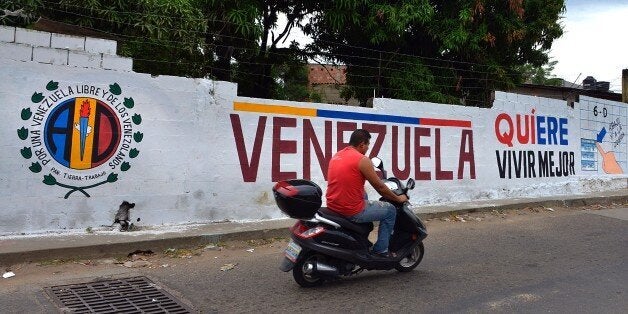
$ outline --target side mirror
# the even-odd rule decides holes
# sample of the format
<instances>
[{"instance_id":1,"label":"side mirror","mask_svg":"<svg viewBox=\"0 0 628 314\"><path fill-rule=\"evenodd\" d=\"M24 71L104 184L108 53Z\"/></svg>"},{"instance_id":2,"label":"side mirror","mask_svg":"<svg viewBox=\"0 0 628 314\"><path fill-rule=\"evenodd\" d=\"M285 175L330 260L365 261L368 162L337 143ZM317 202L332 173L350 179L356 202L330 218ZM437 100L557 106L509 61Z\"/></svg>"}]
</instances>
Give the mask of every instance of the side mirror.
<instances>
[{"instance_id":1,"label":"side mirror","mask_svg":"<svg viewBox=\"0 0 628 314\"><path fill-rule=\"evenodd\" d=\"M406 187L409 191L410 190L414 189L415 185L415 180L411 178L407 181L406 186Z\"/></svg>"},{"instance_id":2,"label":"side mirror","mask_svg":"<svg viewBox=\"0 0 628 314\"><path fill-rule=\"evenodd\" d=\"M371 160L374 167L378 169L383 171L383 162L380 158L376 157L372 157Z\"/></svg>"}]
</instances>

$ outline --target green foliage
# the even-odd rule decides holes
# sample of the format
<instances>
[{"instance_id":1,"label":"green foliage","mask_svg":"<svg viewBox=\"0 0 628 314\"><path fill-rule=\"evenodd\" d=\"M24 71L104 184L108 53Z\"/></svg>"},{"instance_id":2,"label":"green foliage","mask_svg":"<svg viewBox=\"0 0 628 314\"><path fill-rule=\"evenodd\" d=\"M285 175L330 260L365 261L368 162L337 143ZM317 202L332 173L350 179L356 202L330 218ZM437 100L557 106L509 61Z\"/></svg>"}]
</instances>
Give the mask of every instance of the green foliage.
<instances>
[{"instance_id":1,"label":"green foliage","mask_svg":"<svg viewBox=\"0 0 628 314\"><path fill-rule=\"evenodd\" d=\"M53 91L57 89L58 89L58 84L59 83L52 80L47 83L46 88L49 91Z\"/></svg>"},{"instance_id":2,"label":"green foliage","mask_svg":"<svg viewBox=\"0 0 628 314\"><path fill-rule=\"evenodd\" d=\"M131 167L129 163L127 162L123 162L120 167L120 170L123 171L128 171L130 168Z\"/></svg>"},{"instance_id":3,"label":"green foliage","mask_svg":"<svg viewBox=\"0 0 628 314\"><path fill-rule=\"evenodd\" d=\"M277 78L278 87L273 98L278 99L301 101L307 101L311 97L307 87L308 81L307 63L301 62L295 62L293 63L286 63L280 66L276 66L275 69Z\"/></svg>"},{"instance_id":4,"label":"green foliage","mask_svg":"<svg viewBox=\"0 0 628 314\"><path fill-rule=\"evenodd\" d=\"M21 111L21 116L22 120L28 120L32 116L32 112L30 108L23 108Z\"/></svg>"},{"instance_id":5,"label":"green foliage","mask_svg":"<svg viewBox=\"0 0 628 314\"><path fill-rule=\"evenodd\" d=\"M552 73L557 62L558 61L552 61L543 66L535 66L530 64L526 64L522 66L517 67L522 74L524 82L539 85L558 86L562 86L562 81L560 78L556 78Z\"/></svg>"},{"instance_id":6,"label":"green foliage","mask_svg":"<svg viewBox=\"0 0 628 314\"><path fill-rule=\"evenodd\" d=\"M134 141L138 143L142 141L143 139L143 133L142 133L138 131L133 134L133 137Z\"/></svg>"},{"instance_id":7,"label":"green foliage","mask_svg":"<svg viewBox=\"0 0 628 314\"><path fill-rule=\"evenodd\" d=\"M122 91L121 88L118 83L114 83L109 85L110 89L108 90L114 95L120 95Z\"/></svg>"},{"instance_id":8,"label":"green foliage","mask_svg":"<svg viewBox=\"0 0 628 314\"><path fill-rule=\"evenodd\" d=\"M30 147L25 147L20 150L22 156L26 159L30 159L32 156L32 151Z\"/></svg>"},{"instance_id":9,"label":"green foliage","mask_svg":"<svg viewBox=\"0 0 628 314\"><path fill-rule=\"evenodd\" d=\"M118 41L118 54L134 58L134 70L138 72L187 76L204 76L204 63L201 51L204 43L203 34L206 29L206 20L200 8L201 2L197 0L146 0L128 1L116 0L112 1L96 0L52 0L39 2L36 10L39 15L67 25L74 25L85 30L99 33L99 36Z\"/></svg>"},{"instance_id":10,"label":"green foliage","mask_svg":"<svg viewBox=\"0 0 628 314\"><path fill-rule=\"evenodd\" d=\"M516 67L528 63L539 67L548 61L547 53L553 41L563 33L558 20L564 9L564 0L478 0L472 1L430 0L418 0L392 1L374 0L354 1L348 0L340 2L320 2L320 12L305 29L316 41L311 47L317 53L328 52L331 59L348 66L348 82L351 86L345 96L357 97L363 105L374 92L378 96L430 101L446 100L479 106L488 106L491 91L497 89L507 89L522 82L522 74ZM348 2L352 10L341 10Z\"/></svg>"},{"instance_id":11,"label":"green foliage","mask_svg":"<svg viewBox=\"0 0 628 314\"><path fill-rule=\"evenodd\" d=\"M21 128L17 130L18 137L22 140L26 140L28 137L28 129L24 128L26 127L21 127Z\"/></svg>"},{"instance_id":12,"label":"green foliage","mask_svg":"<svg viewBox=\"0 0 628 314\"><path fill-rule=\"evenodd\" d=\"M139 154L139 150L138 150L135 148L134 148L129 151L129 157L132 158L136 158Z\"/></svg>"},{"instance_id":13,"label":"green foliage","mask_svg":"<svg viewBox=\"0 0 628 314\"><path fill-rule=\"evenodd\" d=\"M108 176L106 181L110 183L116 182L118 179L118 175L115 173L110 173Z\"/></svg>"},{"instance_id":14,"label":"green foliage","mask_svg":"<svg viewBox=\"0 0 628 314\"><path fill-rule=\"evenodd\" d=\"M276 86L271 97L277 99L300 101L308 101L310 98L310 93L307 88L308 82L308 75L307 60L299 54L298 46L295 44L290 47L291 48L279 50L282 56L283 63L273 66L273 71L271 74L275 79Z\"/></svg>"},{"instance_id":15,"label":"green foliage","mask_svg":"<svg viewBox=\"0 0 628 314\"><path fill-rule=\"evenodd\" d=\"M309 95L308 98L310 102L313 102L322 103L323 100L321 95L318 93L314 91L309 91Z\"/></svg>"},{"instance_id":16,"label":"green foliage","mask_svg":"<svg viewBox=\"0 0 628 314\"><path fill-rule=\"evenodd\" d=\"M132 117L132 119L133 123L137 125L141 124L142 120L141 115L139 114L134 114Z\"/></svg>"},{"instance_id":17,"label":"green foliage","mask_svg":"<svg viewBox=\"0 0 628 314\"><path fill-rule=\"evenodd\" d=\"M239 94L254 97L270 98L275 97L296 100L303 98L307 82L296 68L306 64L305 53L293 45L285 49L279 46L295 26L304 19L305 15L312 12L312 2L295 0L269 0L265 1L249 0L223 1L210 1L206 13L209 17L211 34L208 38L208 44L215 46L215 61L210 74L217 79L237 82ZM287 18L287 23L282 29L278 23L280 14Z\"/></svg>"},{"instance_id":18,"label":"green foliage","mask_svg":"<svg viewBox=\"0 0 628 314\"><path fill-rule=\"evenodd\" d=\"M33 173L37 173L41 172L42 168L42 166L38 163L40 162L33 162L29 168Z\"/></svg>"},{"instance_id":19,"label":"green foliage","mask_svg":"<svg viewBox=\"0 0 628 314\"><path fill-rule=\"evenodd\" d=\"M118 54L134 58L134 70L138 72L194 77L206 77L238 83L238 93L243 96L297 100L317 100L307 88L306 62L313 59L347 66L347 84L342 93L346 98L355 97L364 105L372 96L439 102L460 103L488 107L491 91L506 90L531 78L524 66L541 67L548 62L547 54L554 40L563 34L559 19L564 9L564 0L297 0L140 0L134 1L106 0L5 0L3 5L13 11L23 8L24 17L1 17L0 24L26 26L40 16L100 33L104 37L118 41ZM294 28L300 28L315 41L307 47L282 47L287 36ZM36 92L31 100L38 103L44 97ZM288 22L285 26L279 24L279 16L285 16ZM134 105L131 99L124 103L129 108Z\"/></svg>"},{"instance_id":20,"label":"green foliage","mask_svg":"<svg viewBox=\"0 0 628 314\"><path fill-rule=\"evenodd\" d=\"M391 96L399 99L412 100L421 99L425 101L439 103L451 103L456 99L439 91L437 83L437 79L424 64L417 60L408 60L408 64L404 70L395 71L391 73L390 82L394 89L390 91Z\"/></svg>"},{"instance_id":21,"label":"green foliage","mask_svg":"<svg viewBox=\"0 0 628 314\"><path fill-rule=\"evenodd\" d=\"M39 16L37 13L37 9L42 6L42 0L3 0L0 4L0 25L16 26L21 27L25 27L37 20Z\"/></svg>"},{"instance_id":22,"label":"green foliage","mask_svg":"<svg viewBox=\"0 0 628 314\"><path fill-rule=\"evenodd\" d=\"M31 97L31 101L34 103L38 103L42 101L45 98L42 93L35 92Z\"/></svg>"},{"instance_id":23,"label":"green foliage","mask_svg":"<svg viewBox=\"0 0 628 314\"><path fill-rule=\"evenodd\" d=\"M57 184L57 180L56 179L52 174L47 174L49 175L45 175L44 178L43 183L47 185L53 185Z\"/></svg>"},{"instance_id":24,"label":"green foliage","mask_svg":"<svg viewBox=\"0 0 628 314\"><path fill-rule=\"evenodd\" d=\"M134 107L134 101L132 97L128 97L130 98L124 98L124 106L130 109Z\"/></svg>"}]
</instances>

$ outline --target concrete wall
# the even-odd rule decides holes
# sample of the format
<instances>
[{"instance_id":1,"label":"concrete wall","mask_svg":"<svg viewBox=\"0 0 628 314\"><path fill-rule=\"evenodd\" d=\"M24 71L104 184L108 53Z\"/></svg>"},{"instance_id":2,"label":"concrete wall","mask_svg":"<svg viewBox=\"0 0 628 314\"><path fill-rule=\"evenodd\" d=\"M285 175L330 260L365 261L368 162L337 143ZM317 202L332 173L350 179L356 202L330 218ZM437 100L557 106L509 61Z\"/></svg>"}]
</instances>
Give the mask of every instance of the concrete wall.
<instances>
[{"instance_id":1,"label":"concrete wall","mask_svg":"<svg viewBox=\"0 0 628 314\"><path fill-rule=\"evenodd\" d=\"M114 41L96 38L72 36L5 26L0 25L0 58L21 61L31 61L48 64L87 68L115 70L120 71L132 71L132 59L116 55L117 43Z\"/></svg>"},{"instance_id":2,"label":"concrete wall","mask_svg":"<svg viewBox=\"0 0 628 314\"><path fill-rule=\"evenodd\" d=\"M118 206L124 200L137 203L131 215L137 225L151 225L238 220L270 219L284 217L274 204L271 189L275 181L296 178L312 179L325 189L326 164L334 152L347 145L351 131L356 128L368 128L373 134L370 153L382 157L390 175L419 180L410 198L418 205L457 201L574 193L626 188L628 114L623 104L584 97L571 109L564 102L497 92L494 109L486 109L385 99L375 99L374 108L365 108L236 97L236 84L206 80L163 76L155 77L130 71L128 65L108 70L102 66L106 55L115 60L115 49L93 53L86 50L87 44L98 39L74 39L63 44L52 45L53 34L37 34L35 39L25 40L20 29L0 28L0 67L3 78L0 82L0 199L3 215L0 225L0 234L29 233L85 228L111 224ZM55 56L80 52L101 60L100 64L73 64L33 58L33 52L39 48L55 50Z\"/></svg>"},{"instance_id":3,"label":"concrete wall","mask_svg":"<svg viewBox=\"0 0 628 314\"><path fill-rule=\"evenodd\" d=\"M351 131L356 128L367 128L373 135L369 154L377 155L383 159L390 174L404 180L411 177L418 181L418 188L413 191L412 202L417 205L484 199L493 199L581 193L611 189L626 188L624 169L628 169L625 133L627 113L624 104L587 98L573 110L562 101L498 92L493 109L487 109L376 98L373 109L243 98L237 99L231 116L234 138L245 143L236 147L240 156L242 180L262 187L276 181L295 178L307 178L325 186L325 170L332 153L347 145ZM606 107L607 117L602 116Z\"/></svg>"}]
</instances>

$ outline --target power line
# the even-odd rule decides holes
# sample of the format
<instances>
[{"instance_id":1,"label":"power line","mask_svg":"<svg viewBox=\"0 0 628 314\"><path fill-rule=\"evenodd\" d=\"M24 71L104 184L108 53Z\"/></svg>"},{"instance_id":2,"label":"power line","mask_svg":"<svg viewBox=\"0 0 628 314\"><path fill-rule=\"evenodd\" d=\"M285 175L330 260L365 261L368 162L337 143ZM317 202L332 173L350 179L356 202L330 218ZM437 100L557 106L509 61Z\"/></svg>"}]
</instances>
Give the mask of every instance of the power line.
<instances>
[{"instance_id":1,"label":"power line","mask_svg":"<svg viewBox=\"0 0 628 314\"><path fill-rule=\"evenodd\" d=\"M156 44L142 37L104 31L89 27L83 26L85 28L101 32L111 36L128 38L131 42L150 44ZM181 49L179 41L160 39L160 45L167 47ZM421 66L452 70L451 68L443 67L399 61L392 62L403 66L407 65L416 66ZM414 75L416 75L416 73L412 71L403 70L403 68L394 68L385 66L383 69L389 71ZM249 47L240 47L233 45L224 45L213 43L208 45L211 47L223 47L243 50L246 51ZM345 65L356 68L369 69L380 69L380 67L370 66L362 64L346 63ZM476 81L488 81L502 84L506 82L490 78L472 78ZM378 61L377 58L354 56L357 60L374 61ZM472 70L454 68L453 70L484 74L488 74L490 72L480 72ZM429 74L432 78L457 79L453 76L441 76L433 74ZM458 86L452 85L441 85L443 84L434 86L455 88ZM268 53L273 55L284 56L283 54L277 52L269 51ZM481 89L480 87L465 86L464 89ZM74 14L74 12L52 9L50 10ZM321 56L334 56L330 53L320 53ZM55 21L57 22L72 26L79 26L65 22ZM240 60L239 63L255 64L252 62L248 62ZM262 65L274 65L271 63L256 63ZM336 54L340 56L350 56L343 54ZM363 75L353 74L357 76L367 77ZM106 19L96 18L101 20L110 21ZM383 78L394 78L392 77L384 76ZM396 79L400 78L394 77ZM411 80L403 80L407 81Z\"/></svg>"},{"instance_id":2,"label":"power line","mask_svg":"<svg viewBox=\"0 0 628 314\"><path fill-rule=\"evenodd\" d=\"M446 63L464 64L474 66L488 67L488 65L478 63L428 57L407 54L362 47L319 39L320 40L334 45L363 50L395 56L426 60L436 61ZM240 40L250 42L259 45L257 41L253 39L207 31L199 31L176 28L162 28L165 30L176 32L188 32L200 35L211 35ZM113 21L105 18L87 15L81 13L47 7L46 9L62 13L67 13L83 17L105 21L111 23L136 27L139 25L130 23L118 21ZM465 72L483 74L495 74L495 72L489 71L482 71L450 66L441 66L429 64L421 64L424 66L430 68L453 70L461 72ZM170 16L155 14L134 12L99 9L95 9L89 8L90 11L115 12L122 14L171 18ZM317 54L346 57L357 57L353 55L320 52ZM231 24L238 26L238 24L229 21L216 19L203 19L203 21L212 21ZM415 65L414 63L390 59L390 62L402 65ZM356 58L378 61L380 59L369 57L358 57ZM79 6L67 4L62 6L86 9ZM516 77L520 74L510 74L504 73L503 76L512 76ZM44 1L45 3L56 4L55 2Z\"/></svg>"},{"instance_id":3,"label":"power line","mask_svg":"<svg viewBox=\"0 0 628 314\"><path fill-rule=\"evenodd\" d=\"M141 43L156 44L146 40L145 37L135 36L101 31L101 32L116 36L129 38L135 42ZM434 92L433 90L411 89L402 89L390 87L385 90L394 91L404 91L427 92ZM416 73L404 71L397 68L392 68L384 66L384 69L403 73L416 74ZM382 68L365 65L349 64L347 65L351 67L374 68ZM163 62L163 61L147 59L134 58L139 61L152 62ZM359 86L354 84L353 87L359 89L371 89L373 86ZM188 62L166 62L181 65L183 64L196 65L196 63ZM165 40L163 38L159 44L168 43L178 43L177 41L171 40ZM456 88L456 85L439 85L431 83L435 86L451 88ZM500 81L486 78L484 79L480 78L476 81L490 81L504 83ZM204 65L205 68L217 70L226 70L220 68ZM255 76L259 76L259 73L249 73L241 71L244 74ZM401 82L414 82L414 80L410 79L402 78ZM355 77L371 78L370 76L355 74ZM180 45L163 45L167 47L180 48ZM468 87L463 87L463 89L483 89L471 86L470 86ZM372 60L377 58L357 57L359 59ZM74 14L76 13L60 10L51 9L51 10ZM240 49L244 50L249 48L243 47L233 47L236 49ZM410 65L416 65L415 63L403 62L403 64ZM387 76L383 76L383 78L391 78L399 79L401 78ZM451 79L455 77L441 76L442 78ZM73 26L77 26L78 25L62 22L62 23ZM270 63L258 63L264 65L274 65ZM475 101L482 101L480 100L467 98L468 100ZM272 78L271 76L265 75L261 75L268 78ZM249 81L249 83L259 84L255 82ZM100 19L110 22L112 22L106 19ZM133 26L132 24L127 23L125 24ZM208 45L211 46L221 46L219 45ZM245 61L240 62L245 64ZM95 28L90 29L97 30ZM281 55L279 53L274 54ZM324 55L322 52L320 55ZM488 74L490 72L484 72Z\"/></svg>"}]
</instances>

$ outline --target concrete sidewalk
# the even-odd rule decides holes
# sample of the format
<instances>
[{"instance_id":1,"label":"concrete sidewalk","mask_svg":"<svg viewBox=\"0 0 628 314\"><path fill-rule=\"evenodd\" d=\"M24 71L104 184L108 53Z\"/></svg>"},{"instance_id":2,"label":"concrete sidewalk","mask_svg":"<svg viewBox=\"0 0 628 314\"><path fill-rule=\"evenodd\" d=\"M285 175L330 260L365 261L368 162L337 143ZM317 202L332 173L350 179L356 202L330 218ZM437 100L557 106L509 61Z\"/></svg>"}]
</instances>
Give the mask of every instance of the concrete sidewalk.
<instances>
[{"instance_id":1,"label":"concrete sidewalk","mask_svg":"<svg viewBox=\"0 0 628 314\"><path fill-rule=\"evenodd\" d=\"M59 259L84 259L120 256L139 250L158 252L170 248L190 248L215 243L234 240L247 240L280 237L285 237L289 235L288 227L294 223L293 219L285 219L246 223L229 222L181 226L156 227L152 229L129 232L108 231L96 230L92 233L82 232L13 236L0 236L0 267L6 267L17 263ZM416 211L422 219L436 218L453 214L482 211L503 210L531 207L573 207L600 204L628 204L628 188L614 191L600 192L594 194L572 195L523 199L489 200L448 204L443 206L430 206L414 207Z\"/></svg>"}]
</instances>

